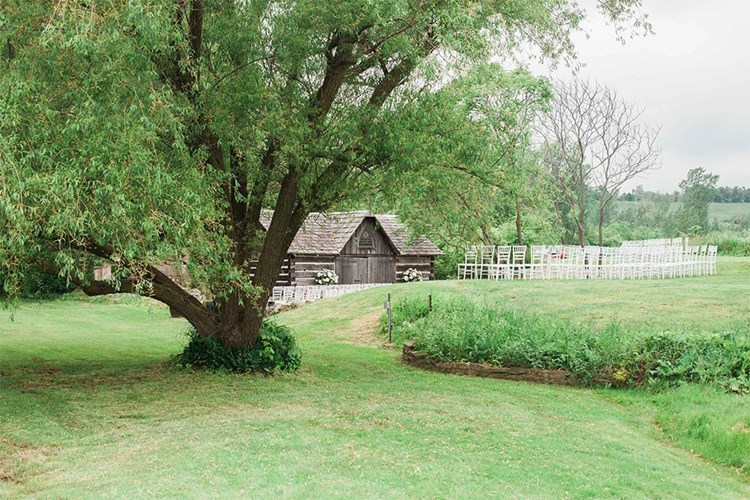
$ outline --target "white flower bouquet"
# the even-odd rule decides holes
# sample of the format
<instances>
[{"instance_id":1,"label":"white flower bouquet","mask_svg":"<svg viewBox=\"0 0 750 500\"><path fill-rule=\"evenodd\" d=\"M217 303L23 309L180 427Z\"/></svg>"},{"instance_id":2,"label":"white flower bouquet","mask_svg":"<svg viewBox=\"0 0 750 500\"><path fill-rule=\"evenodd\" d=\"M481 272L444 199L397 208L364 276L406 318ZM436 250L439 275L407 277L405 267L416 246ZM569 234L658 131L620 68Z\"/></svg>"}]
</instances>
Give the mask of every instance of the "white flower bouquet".
<instances>
[{"instance_id":1,"label":"white flower bouquet","mask_svg":"<svg viewBox=\"0 0 750 500\"><path fill-rule=\"evenodd\" d=\"M405 282L411 282L422 281L423 277L422 273L418 270L414 268L409 268L402 274L402 280Z\"/></svg>"},{"instance_id":2,"label":"white flower bouquet","mask_svg":"<svg viewBox=\"0 0 750 500\"><path fill-rule=\"evenodd\" d=\"M338 284L339 278L333 270L329 269L324 269L317 272L315 278L315 283L318 285L333 285Z\"/></svg>"}]
</instances>

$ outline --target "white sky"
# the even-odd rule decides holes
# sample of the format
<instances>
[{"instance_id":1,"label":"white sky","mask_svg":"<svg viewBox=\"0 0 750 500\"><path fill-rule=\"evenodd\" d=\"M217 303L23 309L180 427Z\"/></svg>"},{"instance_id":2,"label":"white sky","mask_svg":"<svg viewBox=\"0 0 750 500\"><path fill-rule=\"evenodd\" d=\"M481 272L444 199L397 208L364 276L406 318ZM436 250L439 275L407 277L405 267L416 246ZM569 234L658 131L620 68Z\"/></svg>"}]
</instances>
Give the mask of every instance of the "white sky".
<instances>
[{"instance_id":1,"label":"white sky","mask_svg":"<svg viewBox=\"0 0 750 500\"><path fill-rule=\"evenodd\" d=\"M749 0L642 0L656 34L629 40L623 45L615 39L614 30L599 15L592 15L585 26L591 38L580 35L575 38L581 62L587 65L579 71L580 77L594 79L615 89L623 99L645 108L644 120L662 127L659 142L662 149L662 166L660 170L649 173L626 186L626 191L641 183L647 189L665 191L675 190L690 168L701 167L720 175L719 185L750 185L750 5ZM553 74L559 78L571 78L571 69L559 68Z\"/></svg>"}]
</instances>

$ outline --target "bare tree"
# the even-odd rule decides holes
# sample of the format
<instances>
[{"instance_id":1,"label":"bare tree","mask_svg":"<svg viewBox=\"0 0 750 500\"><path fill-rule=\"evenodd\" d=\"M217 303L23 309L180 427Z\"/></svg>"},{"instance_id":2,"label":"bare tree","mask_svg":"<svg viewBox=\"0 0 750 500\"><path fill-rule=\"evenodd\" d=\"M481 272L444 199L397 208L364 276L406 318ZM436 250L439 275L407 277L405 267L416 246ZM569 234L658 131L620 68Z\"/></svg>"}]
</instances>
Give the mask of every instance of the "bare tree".
<instances>
[{"instance_id":1,"label":"bare tree","mask_svg":"<svg viewBox=\"0 0 750 500\"><path fill-rule=\"evenodd\" d=\"M660 128L641 123L644 110L621 99L614 90L595 82L574 80L570 82L556 82L555 87L555 100L551 109L542 120L539 130L545 146L545 163L558 185L561 196L561 203L566 204L575 215L579 244L585 247L585 224L587 193L590 188L598 192L597 212L599 245L603 244L603 225L606 211L625 183L637 176L660 165L660 149L655 145Z\"/></svg>"}]
</instances>

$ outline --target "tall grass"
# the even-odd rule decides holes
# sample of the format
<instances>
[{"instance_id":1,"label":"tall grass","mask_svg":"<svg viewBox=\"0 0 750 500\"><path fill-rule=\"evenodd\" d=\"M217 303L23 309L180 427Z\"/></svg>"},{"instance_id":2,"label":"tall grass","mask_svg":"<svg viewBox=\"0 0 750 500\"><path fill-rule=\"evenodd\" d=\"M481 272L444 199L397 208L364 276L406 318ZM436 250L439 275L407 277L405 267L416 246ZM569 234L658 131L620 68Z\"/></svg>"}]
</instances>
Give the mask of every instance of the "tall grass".
<instances>
[{"instance_id":1,"label":"tall grass","mask_svg":"<svg viewBox=\"0 0 750 500\"><path fill-rule=\"evenodd\" d=\"M717 245L719 254L725 256L733 256L737 257L750 256L750 234L744 233L709 233L709 234L696 240L697 244L708 244Z\"/></svg>"},{"instance_id":2,"label":"tall grass","mask_svg":"<svg viewBox=\"0 0 750 500\"><path fill-rule=\"evenodd\" d=\"M750 391L750 335L747 330L722 333L645 332L631 331L616 322L599 331L561 319L508 308L480 304L464 298L454 298L444 302L437 302L434 311L430 313L423 301L407 300L394 307L394 337L399 343L412 338L416 349L429 355L437 361L487 363L497 366L569 370L584 386L605 378L612 385L637 386L647 384L672 385L681 382L718 384L735 392Z\"/></svg>"}]
</instances>

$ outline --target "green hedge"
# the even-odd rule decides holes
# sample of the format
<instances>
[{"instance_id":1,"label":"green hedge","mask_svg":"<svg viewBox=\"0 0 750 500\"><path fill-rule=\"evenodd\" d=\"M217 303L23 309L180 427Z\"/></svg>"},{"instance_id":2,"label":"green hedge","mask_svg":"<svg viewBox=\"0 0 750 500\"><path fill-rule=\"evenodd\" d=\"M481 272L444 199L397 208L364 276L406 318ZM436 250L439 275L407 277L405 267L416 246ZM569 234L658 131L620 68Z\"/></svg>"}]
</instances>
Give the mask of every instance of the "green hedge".
<instances>
[{"instance_id":1,"label":"green hedge","mask_svg":"<svg viewBox=\"0 0 750 500\"><path fill-rule=\"evenodd\" d=\"M424 301L406 300L395 304L393 310L394 336L397 342L413 339L417 351L426 353L437 361L487 363L497 366L569 370L584 386L604 377L614 385L639 386L646 384L715 383L736 392L747 392L750 388L750 335L747 330L719 334L667 332L632 332L615 323L600 331L563 320L512 309L479 304L465 299L452 299L447 301L436 301L434 311L430 313Z\"/></svg>"}]
</instances>

